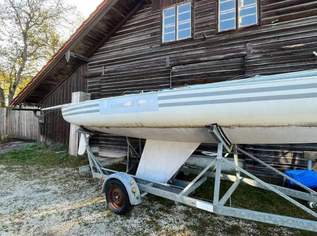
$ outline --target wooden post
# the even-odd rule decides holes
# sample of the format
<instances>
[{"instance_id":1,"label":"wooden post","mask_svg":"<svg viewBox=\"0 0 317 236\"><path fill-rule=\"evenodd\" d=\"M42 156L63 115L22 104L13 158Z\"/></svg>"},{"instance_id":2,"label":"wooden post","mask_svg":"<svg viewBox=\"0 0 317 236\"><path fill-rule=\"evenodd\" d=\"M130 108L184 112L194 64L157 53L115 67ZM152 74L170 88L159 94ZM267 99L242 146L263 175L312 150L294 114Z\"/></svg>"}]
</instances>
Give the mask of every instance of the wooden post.
<instances>
[{"instance_id":1,"label":"wooden post","mask_svg":"<svg viewBox=\"0 0 317 236\"><path fill-rule=\"evenodd\" d=\"M76 156L77 156L78 150L79 140L79 136L77 132L79 128L78 126L71 124L70 127L69 146L69 155ZM86 100L90 100L90 94L82 92L76 92L72 93L72 103L78 103Z\"/></svg>"},{"instance_id":2,"label":"wooden post","mask_svg":"<svg viewBox=\"0 0 317 236\"><path fill-rule=\"evenodd\" d=\"M0 141L5 140L7 132L6 129L6 108L0 108Z\"/></svg>"},{"instance_id":3,"label":"wooden post","mask_svg":"<svg viewBox=\"0 0 317 236\"><path fill-rule=\"evenodd\" d=\"M9 121L8 123L9 120L8 117L9 116L9 112L8 108L4 108L4 136L3 138L4 140L7 139L9 133L8 130Z\"/></svg>"}]
</instances>

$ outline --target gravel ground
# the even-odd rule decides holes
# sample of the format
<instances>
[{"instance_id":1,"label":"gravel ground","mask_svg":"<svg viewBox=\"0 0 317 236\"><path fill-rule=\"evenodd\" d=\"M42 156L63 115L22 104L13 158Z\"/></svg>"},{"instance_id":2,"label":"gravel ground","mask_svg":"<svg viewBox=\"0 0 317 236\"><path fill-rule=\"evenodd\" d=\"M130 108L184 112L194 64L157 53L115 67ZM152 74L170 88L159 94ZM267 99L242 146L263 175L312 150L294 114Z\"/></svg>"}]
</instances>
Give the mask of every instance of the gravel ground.
<instances>
[{"instance_id":1,"label":"gravel ground","mask_svg":"<svg viewBox=\"0 0 317 236\"><path fill-rule=\"evenodd\" d=\"M6 166L0 165L0 235L103 235L298 235L299 232L277 227L273 227L261 224L225 217L216 216L208 213L150 196L146 197L143 204L137 207L127 216L118 216L113 214L105 208L104 198L100 191L98 181L79 175L77 169L67 168L61 168L47 169L38 167Z\"/></svg>"}]
</instances>

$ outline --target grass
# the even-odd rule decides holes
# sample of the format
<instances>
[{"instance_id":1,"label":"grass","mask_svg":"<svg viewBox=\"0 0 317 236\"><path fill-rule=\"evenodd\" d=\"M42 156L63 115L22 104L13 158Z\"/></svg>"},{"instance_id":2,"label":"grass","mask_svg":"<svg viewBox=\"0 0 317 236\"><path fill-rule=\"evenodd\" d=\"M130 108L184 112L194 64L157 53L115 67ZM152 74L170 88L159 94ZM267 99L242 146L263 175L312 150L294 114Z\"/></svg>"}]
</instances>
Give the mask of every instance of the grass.
<instances>
[{"instance_id":1,"label":"grass","mask_svg":"<svg viewBox=\"0 0 317 236\"><path fill-rule=\"evenodd\" d=\"M285 200L274 193L257 188L252 187L248 185L241 183L231 198L231 206L237 208L242 208L276 214L295 217L304 219L315 220L314 218L295 206ZM210 179L198 189L193 195L205 199L212 199L213 189L214 188L213 179ZM272 225L261 223L257 223L257 228L261 233L261 235L270 235L270 229L272 229ZM225 181L221 181L221 187L220 196L223 196L225 192L229 189L233 182ZM298 235L307 236L316 234L307 231L293 230L297 236ZM229 206L229 200L226 205ZM304 201L302 204L307 205Z\"/></svg>"},{"instance_id":2,"label":"grass","mask_svg":"<svg viewBox=\"0 0 317 236\"><path fill-rule=\"evenodd\" d=\"M274 193L257 188L252 187L248 185L241 183L240 185L232 196L231 201L231 206L238 208L245 208L260 211L262 211L274 214L290 215L304 218L313 219L307 214ZM208 199L212 199L213 189L213 182L211 178L210 180L203 185L196 191L195 195ZM221 196L225 193L227 189L231 186L232 182L226 181L221 181ZM227 204L229 206L229 200ZM306 204L303 202L304 206Z\"/></svg>"},{"instance_id":3,"label":"grass","mask_svg":"<svg viewBox=\"0 0 317 236\"><path fill-rule=\"evenodd\" d=\"M61 146L56 146L48 148L44 145L38 144L31 144L20 150L14 150L4 154L0 155L0 165L11 166L19 165L20 166L37 166L45 168L54 168L58 167L73 168L81 166L87 164L87 158L69 156L65 150L65 148Z\"/></svg>"},{"instance_id":4,"label":"grass","mask_svg":"<svg viewBox=\"0 0 317 236\"><path fill-rule=\"evenodd\" d=\"M8 142L9 141L5 138L0 136L0 144L3 144Z\"/></svg>"},{"instance_id":5,"label":"grass","mask_svg":"<svg viewBox=\"0 0 317 236\"><path fill-rule=\"evenodd\" d=\"M306 219L315 220L314 218L275 194L264 190L252 187L242 183L231 197L231 207L242 208L276 214L301 218ZM218 223L214 219L214 215L194 208L189 208L183 212L190 222L193 217L196 219L194 225L188 225L191 230L199 235L205 235L206 225L210 226L214 223L214 227L218 227ZM214 189L213 179L210 179L200 187L196 191L192 196L202 199L212 199L213 195L213 187ZM256 222L256 228L260 235L268 236L273 235L277 235L275 231L277 226ZM174 202L166 199L150 195L146 197L152 202L158 202L165 207L161 209L170 213L173 209ZM243 230L240 225L223 225L223 231L228 235L239 235ZM312 236L317 234L311 232L292 229L288 229L292 234L290 235L307 236ZM221 181L221 197L227 191L233 182L226 181ZM308 205L304 202L301 202L305 205ZM229 202L225 205L229 206ZM226 219L230 221L230 218Z\"/></svg>"}]
</instances>

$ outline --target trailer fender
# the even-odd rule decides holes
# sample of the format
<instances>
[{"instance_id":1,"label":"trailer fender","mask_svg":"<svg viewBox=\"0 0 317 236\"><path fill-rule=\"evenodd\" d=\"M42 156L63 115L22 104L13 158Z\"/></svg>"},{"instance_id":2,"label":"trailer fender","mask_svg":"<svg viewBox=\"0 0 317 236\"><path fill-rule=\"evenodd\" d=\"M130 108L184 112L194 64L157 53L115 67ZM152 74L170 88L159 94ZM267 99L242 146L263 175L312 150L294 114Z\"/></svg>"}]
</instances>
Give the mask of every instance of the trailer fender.
<instances>
[{"instance_id":1,"label":"trailer fender","mask_svg":"<svg viewBox=\"0 0 317 236\"><path fill-rule=\"evenodd\" d=\"M135 180L129 175L128 174L119 172L120 173L115 173L106 178L103 184L102 191L104 194L106 183L111 179L116 179L118 180L124 185L129 196L130 204L133 205L139 205L142 201L140 191L138 186Z\"/></svg>"}]
</instances>

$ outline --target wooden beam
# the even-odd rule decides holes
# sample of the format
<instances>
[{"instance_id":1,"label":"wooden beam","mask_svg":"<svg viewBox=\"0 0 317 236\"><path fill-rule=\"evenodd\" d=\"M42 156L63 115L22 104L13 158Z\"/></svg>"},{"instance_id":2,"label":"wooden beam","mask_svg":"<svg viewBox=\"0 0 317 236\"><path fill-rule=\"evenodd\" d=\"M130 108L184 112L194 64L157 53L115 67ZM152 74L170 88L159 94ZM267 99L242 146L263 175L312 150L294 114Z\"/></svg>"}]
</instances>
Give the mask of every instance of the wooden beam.
<instances>
[{"instance_id":1,"label":"wooden beam","mask_svg":"<svg viewBox=\"0 0 317 236\"><path fill-rule=\"evenodd\" d=\"M113 7L114 6L118 3L119 3L120 0L112 0L105 10L94 19L93 23L92 23L83 31L81 33L77 39L77 42L81 41L82 38L86 36L88 32L92 30L100 21L104 16L108 14L108 13ZM70 50L74 48L75 44L73 44L70 48Z\"/></svg>"},{"instance_id":2,"label":"wooden beam","mask_svg":"<svg viewBox=\"0 0 317 236\"><path fill-rule=\"evenodd\" d=\"M73 58L81 61L86 63L90 60L88 58L84 56L77 53L73 52L69 50L65 53L65 58L67 62L68 63L69 63L71 58Z\"/></svg>"},{"instance_id":3,"label":"wooden beam","mask_svg":"<svg viewBox=\"0 0 317 236\"><path fill-rule=\"evenodd\" d=\"M69 154L72 156L77 156L78 151L79 139L78 131L79 127L75 125L71 124L70 126L69 143ZM72 103L76 104L86 100L90 100L90 94L82 92L76 92L72 93Z\"/></svg>"},{"instance_id":4,"label":"wooden beam","mask_svg":"<svg viewBox=\"0 0 317 236\"><path fill-rule=\"evenodd\" d=\"M140 0L134 8L119 22L108 34L108 35L95 46L88 57L89 58L102 46L112 37L114 33L115 33L126 23L128 19L134 15L143 5L145 1L146 0Z\"/></svg>"}]
</instances>

